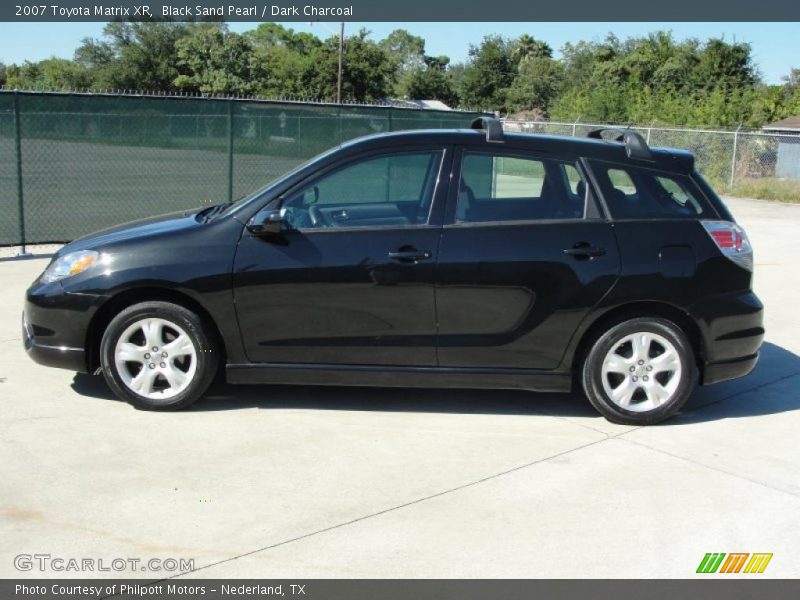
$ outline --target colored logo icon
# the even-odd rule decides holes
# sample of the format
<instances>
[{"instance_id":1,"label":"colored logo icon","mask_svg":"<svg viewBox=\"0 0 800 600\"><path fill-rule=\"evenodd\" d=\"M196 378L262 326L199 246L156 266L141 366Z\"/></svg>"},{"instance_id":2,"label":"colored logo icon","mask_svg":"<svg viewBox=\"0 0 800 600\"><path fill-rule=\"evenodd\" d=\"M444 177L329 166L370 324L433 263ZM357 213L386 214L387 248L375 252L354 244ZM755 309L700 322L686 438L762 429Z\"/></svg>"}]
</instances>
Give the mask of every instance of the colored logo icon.
<instances>
[{"instance_id":1,"label":"colored logo icon","mask_svg":"<svg viewBox=\"0 0 800 600\"><path fill-rule=\"evenodd\" d=\"M741 573L750 574L763 573L774 555L770 553L706 553L696 570L697 573L710 574L714 573L725 574L734 574Z\"/></svg>"}]
</instances>

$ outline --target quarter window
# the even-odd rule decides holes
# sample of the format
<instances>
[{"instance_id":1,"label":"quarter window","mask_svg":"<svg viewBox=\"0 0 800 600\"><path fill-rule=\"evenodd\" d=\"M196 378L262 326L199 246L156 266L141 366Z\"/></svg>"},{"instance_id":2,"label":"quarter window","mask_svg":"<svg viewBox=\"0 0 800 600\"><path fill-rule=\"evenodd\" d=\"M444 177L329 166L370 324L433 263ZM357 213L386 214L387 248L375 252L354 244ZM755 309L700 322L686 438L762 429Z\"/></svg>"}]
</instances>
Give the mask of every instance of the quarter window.
<instances>
[{"instance_id":1,"label":"quarter window","mask_svg":"<svg viewBox=\"0 0 800 600\"><path fill-rule=\"evenodd\" d=\"M706 202L689 177L642 168L612 165L599 162L592 162L592 169L596 175L600 190L608 205L612 217L617 219L632 218L674 218L706 216L710 210Z\"/></svg>"},{"instance_id":2,"label":"quarter window","mask_svg":"<svg viewBox=\"0 0 800 600\"><path fill-rule=\"evenodd\" d=\"M566 219L579 219L583 217L586 199L586 185L578 170L572 164L548 159L476 152L465 152L462 159L455 218L456 223L469 223Z\"/></svg>"}]
</instances>

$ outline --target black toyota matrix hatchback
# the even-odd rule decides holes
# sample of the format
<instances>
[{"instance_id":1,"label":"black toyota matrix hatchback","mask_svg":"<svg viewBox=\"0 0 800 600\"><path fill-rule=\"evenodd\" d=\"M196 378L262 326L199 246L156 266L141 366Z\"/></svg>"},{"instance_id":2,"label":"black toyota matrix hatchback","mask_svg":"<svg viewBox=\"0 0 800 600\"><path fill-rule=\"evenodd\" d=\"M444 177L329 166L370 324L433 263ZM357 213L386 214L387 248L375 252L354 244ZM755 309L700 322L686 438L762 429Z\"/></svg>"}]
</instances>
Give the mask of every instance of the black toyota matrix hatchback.
<instances>
[{"instance_id":1,"label":"black toyota matrix hatchback","mask_svg":"<svg viewBox=\"0 0 800 600\"><path fill-rule=\"evenodd\" d=\"M25 347L36 362L86 372L101 371L116 395L143 409L178 409L197 401L223 366L227 382L424 387L503 388L563 392L580 385L593 406L612 422L658 423L680 409L696 386L742 376L753 370L763 338L762 305L751 289L753 258L748 238L712 189L696 171L692 154L670 149L651 149L635 132L594 131L585 139L504 133L497 121L485 117L466 130L412 131L369 136L335 147L237 203L146 219L93 234L64 246L28 291L23 318Z\"/></svg>"}]
</instances>

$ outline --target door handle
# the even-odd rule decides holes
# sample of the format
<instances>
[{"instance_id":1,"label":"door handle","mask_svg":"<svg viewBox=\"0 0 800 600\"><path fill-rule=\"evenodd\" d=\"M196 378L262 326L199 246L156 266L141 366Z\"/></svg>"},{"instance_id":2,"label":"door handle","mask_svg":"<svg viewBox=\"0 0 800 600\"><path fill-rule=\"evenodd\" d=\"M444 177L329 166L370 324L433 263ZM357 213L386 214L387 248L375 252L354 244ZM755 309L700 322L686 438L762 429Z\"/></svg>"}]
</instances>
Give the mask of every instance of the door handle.
<instances>
[{"instance_id":1,"label":"door handle","mask_svg":"<svg viewBox=\"0 0 800 600\"><path fill-rule=\"evenodd\" d=\"M404 250L392 251L388 253L388 257L392 260L400 262L416 263L421 260L431 259L432 254L427 251L421 251L414 249Z\"/></svg>"},{"instance_id":2,"label":"door handle","mask_svg":"<svg viewBox=\"0 0 800 600\"><path fill-rule=\"evenodd\" d=\"M590 244L586 242L577 242L572 248L564 249L563 253L579 259L587 259L605 255L606 251L605 248L599 247L594 247Z\"/></svg>"}]
</instances>

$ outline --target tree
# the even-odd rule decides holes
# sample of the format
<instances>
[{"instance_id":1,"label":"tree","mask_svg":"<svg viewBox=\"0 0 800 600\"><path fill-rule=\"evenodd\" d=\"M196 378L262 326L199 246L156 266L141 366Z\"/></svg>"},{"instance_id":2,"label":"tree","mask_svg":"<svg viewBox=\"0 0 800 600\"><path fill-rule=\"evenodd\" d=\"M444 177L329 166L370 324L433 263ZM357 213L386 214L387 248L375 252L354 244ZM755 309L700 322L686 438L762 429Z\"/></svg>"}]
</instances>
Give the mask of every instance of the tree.
<instances>
[{"instance_id":1,"label":"tree","mask_svg":"<svg viewBox=\"0 0 800 600\"><path fill-rule=\"evenodd\" d=\"M98 89L106 88L140 90L167 91L175 89L174 82L180 73L178 69L177 42L191 31L195 24L147 21L143 22L111 22L106 25L102 40L85 39L75 54L75 61L97 72L94 78L94 87Z\"/></svg>"},{"instance_id":2,"label":"tree","mask_svg":"<svg viewBox=\"0 0 800 600\"><path fill-rule=\"evenodd\" d=\"M411 35L406 29L398 29L393 31L378 45L385 50L393 66L393 92L395 96L416 99L437 99L449 104L457 102L452 80L447 73L449 56L429 56L425 54L425 40L421 37Z\"/></svg>"},{"instance_id":3,"label":"tree","mask_svg":"<svg viewBox=\"0 0 800 600\"><path fill-rule=\"evenodd\" d=\"M713 82L718 86L724 85L729 87L744 86L752 86L759 81L757 71L752 62L751 46L746 43L728 43L718 37L708 41L701 50L696 71L696 78L701 81Z\"/></svg>"},{"instance_id":4,"label":"tree","mask_svg":"<svg viewBox=\"0 0 800 600\"><path fill-rule=\"evenodd\" d=\"M515 74L515 65L510 55L508 43L501 36L487 36L479 46L471 46L469 52L469 59L461 80L459 95L462 105L488 108L505 111L506 91L513 81Z\"/></svg>"},{"instance_id":5,"label":"tree","mask_svg":"<svg viewBox=\"0 0 800 600\"><path fill-rule=\"evenodd\" d=\"M320 98L319 92L314 88L313 81L315 77L314 58L322 46L322 42L315 36L305 33L298 33L277 23L263 23L255 30L245 34L249 40L253 50L250 58L251 70L255 92L261 95L279 97L288 96L297 97Z\"/></svg>"},{"instance_id":6,"label":"tree","mask_svg":"<svg viewBox=\"0 0 800 600\"><path fill-rule=\"evenodd\" d=\"M303 32L296 32L292 29L277 23L262 23L254 30L244 34L250 41L254 49L281 47L297 53L306 54L319 47L321 44L320 40L312 34Z\"/></svg>"},{"instance_id":7,"label":"tree","mask_svg":"<svg viewBox=\"0 0 800 600\"><path fill-rule=\"evenodd\" d=\"M510 44L510 56L518 65L529 58L552 58L552 49L545 41L537 40L528 34L523 34L516 40Z\"/></svg>"},{"instance_id":8,"label":"tree","mask_svg":"<svg viewBox=\"0 0 800 600\"><path fill-rule=\"evenodd\" d=\"M533 57L529 56L524 59L519 68L519 72L507 93L507 102L509 111L519 111L535 109L539 109L546 115L551 104L560 92L563 82L563 68L561 64L551 58L544 56Z\"/></svg>"},{"instance_id":9,"label":"tree","mask_svg":"<svg viewBox=\"0 0 800 600\"><path fill-rule=\"evenodd\" d=\"M238 34L228 31L224 25L216 23L207 23L193 28L190 33L177 41L176 45L178 65L184 72L176 77L174 83L176 88L212 94L248 94L253 92L254 84L251 74L250 63L252 48L247 38Z\"/></svg>"},{"instance_id":10,"label":"tree","mask_svg":"<svg viewBox=\"0 0 800 600\"><path fill-rule=\"evenodd\" d=\"M447 66L450 58L443 56L439 57L425 57L425 66L412 70L402 82L399 91L401 96L411 99L433 99L441 101L449 105L454 105L459 101L452 80L447 71Z\"/></svg>"},{"instance_id":11,"label":"tree","mask_svg":"<svg viewBox=\"0 0 800 600\"><path fill-rule=\"evenodd\" d=\"M584 42L563 47L564 82L561 92L551 105L550 113L555 118L595 120L602 122L661 122L676 125L699 126L737 126L742 123L756 123L762 116L772 112L769 101L760 102L759 98L770 96L765 86L761 85L747 44L729 43L721 39L711 39L704 43L694 39L677 42L670 32L655 32L647 36L629 39L623 42L610 34L602 43Z\"/></svg>"},{"instance_id":12,"label":"tree","mask_svg":"<svg viewBox=\"0 0 800 600\"><path fill-rule=\"evenodd\" d=\"M790 71L789 75L782 77L782 79L785 83L788 88L796 88L800 87L800 69L792 68Z\"/></svg>"},{"instance_id":13,"label":"tree","mask_svg":"<svg viewBox=\"0 0 800 600\"><path fill-rule=\"evenodd\" d=\"M67 90L86 89L91 86L91 74L81 66L69 60L54 57L34 63L27 61L20 65L12 65L7 68L5 78L5 84L12 88L27 89L58 90Z\"/></svg>"},{"instance_id":14,"label":"tree","mask_svg":"<svg viewBox=\"0 0 800 600\"><path fill-rule=\"evenodd\" d=\"M424 77L426 69L425 42L423 38L411 35L406 29L398 29L393 31L383 40L379 42L379 46L385 51L392 64L393 73L392 78L394 95L403 97L408 95L410 86L419 85Z\"/></svg>"},{"instance_id":15,"label":"tree","mask_svg":"<svg viewBox=\"0 0 800 600\"><path fill-rule=\"evenodd\" d=\"M362 102L383 99L390 95L394 68L385 50L368 38L369 32L363 28L359 33L345 39L342 75L342 98ZM336 98L336 91L338 72L338 54L339 38L335 36L329 38L311 54L312 63L307 83L317 94L316 98L331 99Z\"/></svg>"},{"instance_id":16,"label":"tree","mask_svg":"<svg viewBox=\"0 0 800 600\"><path fill-rule=\"evenodd\" d=\"M397 29L389 33L386 38L379 42L379 46L385 50L390 58L397 64L401 72L406 72L416 69L422 68L425 64L425 40L421 37L411 35L406 29Z\"/></svg>"},{"instance_id":17,"label":"tree","mask_svg":"<svg viewBox=\"0 0 800 600\"><path fill-rule=\"evenodd\" d=\"M467 63L451 65L448 58L425 55L425 40L399 28L377 43L363 30L345 39L342 98L364 103L395 96L419 99L437 99L452 105L503 111L528 111L556 119L627 123L658 123L685 126L759 127L765 123L800 113L800 70L792 68L782 85L763 85L748 45L719 38L676 40L668 30L622 40L609 33L603 40L565 44L556 60L549 45L527 33L512 41L491 35L470 48ZM0 67L0 85L20 88L170 91L183 90L215 94L255 94L331 100L336 96L338 65L338 36L323 40L275 23L263 23L246 33L231 33L222 22L109 22L100 39L83 39L72 60L54 58Z\"/></svg>"}]
</instances>

